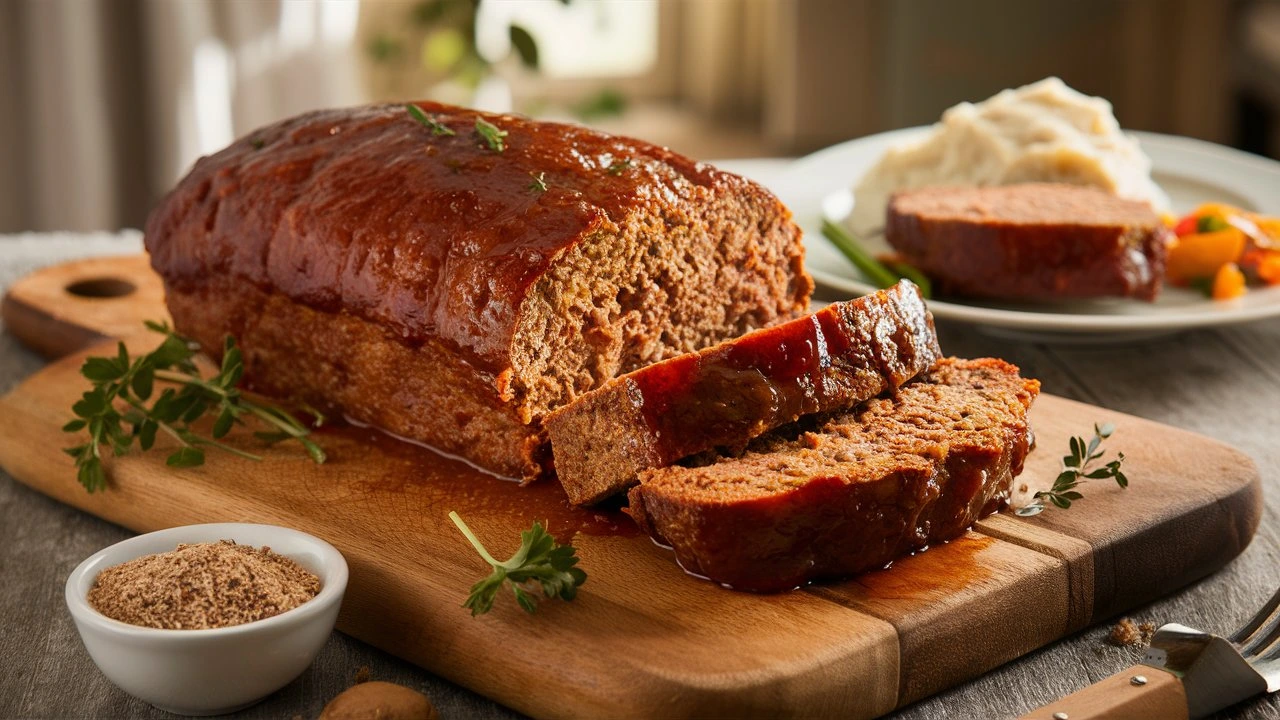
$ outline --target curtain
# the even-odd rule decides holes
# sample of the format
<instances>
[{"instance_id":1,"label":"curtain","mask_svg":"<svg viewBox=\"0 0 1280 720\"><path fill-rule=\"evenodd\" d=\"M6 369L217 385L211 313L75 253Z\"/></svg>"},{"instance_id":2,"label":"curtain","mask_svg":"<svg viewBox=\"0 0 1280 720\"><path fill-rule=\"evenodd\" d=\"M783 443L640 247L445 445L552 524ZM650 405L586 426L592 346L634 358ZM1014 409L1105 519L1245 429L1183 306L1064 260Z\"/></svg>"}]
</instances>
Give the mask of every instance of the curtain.
<instances>
[{"instance_id":1,"label":"curtain","mask_svg":"<svg viewBox=\"0 0 1280 720\"><path fill-rule=\"evenodd\" d=\"M311 109L363 102L353 41L360 4L349 0L6 0L0 3L0 198L0 233L21 230L86 230L141 226L150 207L201 155L216 151L234 138L265 123Z\"/></svg>"}]
</instances>

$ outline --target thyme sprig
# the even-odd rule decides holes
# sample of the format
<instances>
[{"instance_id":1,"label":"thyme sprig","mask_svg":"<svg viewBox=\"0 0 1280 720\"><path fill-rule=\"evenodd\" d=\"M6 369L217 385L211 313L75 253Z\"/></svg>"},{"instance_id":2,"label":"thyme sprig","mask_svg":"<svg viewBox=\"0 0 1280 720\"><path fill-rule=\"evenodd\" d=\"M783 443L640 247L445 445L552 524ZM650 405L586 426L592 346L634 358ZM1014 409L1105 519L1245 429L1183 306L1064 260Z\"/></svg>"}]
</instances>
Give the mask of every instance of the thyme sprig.
<instances>
[{"instance_id":1,"label":"thyme sprig","mask_svg":"<svg viewBox=\"0 0 1280 720\"><path fill-rule=\"evenodd\" d=\"M152 352L132 358L123 342L119 343L115 357L88 357L81 367L81 374L93 384L71 408L76 417L61 428L68 433L88 432L89 441L63 450L76 460L77 480L90 492L106 489L103 447L116 456L128 454L135 440L142 451L150 450L161 431L173 438L180 445L165 460L170 467L200 466L205 460L204 448L215 448L247 459L260 460L259 456L220 442L236 424L244 424L244 416L252 416L269 428L253 434L269 444L291 439L299 441L314 462L323 463L326 455L320 446L307 437L309 428L284 409L247 399L236 386L244 373L242 354L231 335L226 338L220 369L211 377L203 378L194 360L197 348L192 341L174 332L167 324L146 321L147 328L165 336L163 342ZM199 435L191 424L210 413L216 414L210 437ZM156 383L170 384L152 400ZM324 418L312 410L318 425Z\"/></svg>"},{"instance_id":2,"label":"thyme sprig","mask_svg":"<svg viewBox=\"0 0 1280 720\"><path fill-rule=\"evenodd\" d=\"M421 110L418 106L411 104L406 104L405 108L409 115L422 125L430 130L433 135L440 136L452 136L456 134L452 129L436 120Z\"/></svg>"},{"instance_id":3,"label":"thyme sprig","mask_svg":"<svg viewBox=\"0 0 1280 720\"><path fill-rule=\"evenodd\" d=\"M545 172L533 173L531 170L529 174L532 180L528 186L528 188L531 192L538 193L543 193L548 190L548 186L545 180Z\"/></svg>"},{"instance_id":4,"label":"thyme sprig","mask_svg":"<svg viewBox=\"0 0 1280 720\"><path fill-rule=\"evenodd\" d=\"M490 611L500 589L505 585L510 587L519 606L531 615L536 611L538 600L536 590L540 587L545 598L559 597L567 602L576 598L577 588L587 580L586 572L575 566L579 561L572 545L558 545L540 522L535 522L529 530L521 533L521 546L510 559L500 562L493 557L456 512L450 511L449 516L480 556L493 568L490 575L474 584L462 607L469 608L473 617Z\"/></svg>"},{"instance_id":5,"label":"thyme sprig","mask_svg":"<svg viewBox=\"0 0 1280 720\"><path fill-rule=\"evenodd\" d=\"M477 117L475 121L475 132L483 139L490 149L500 153L504 151L506 146L504 139L508 136L508 132L487 121L482 118Z\"/></svg>"},{"instance_id":6,"label":"thyme sprig","mask_svg":"<svg viewBox=\"0 0 1280 720\"><path fill-rule=\"evenodd\" d=\"M1086 443L1084 437L1076 436L1070 437L1070 453L1062 458L1063 469L1057 477L1051 489L1035 493L1033 502L1014 511L1020 516L1032 516L1044 511L1045 507L1043 500L1047 500L1058 508L1069 509L1074 501L1082 499L1083 495L1076 488L1088 479L1100 479L1113 478L1121 488L1128 488L1128 479L1120 468L1126 456L1118 452L1115 459L1091 470L1090 466L1106 454L1101 446L1103 441L1111 436L1115 429L1113 424L1107 423L1100 426L1094 423L1094 437Z\"/></svg>"}]
</instances>

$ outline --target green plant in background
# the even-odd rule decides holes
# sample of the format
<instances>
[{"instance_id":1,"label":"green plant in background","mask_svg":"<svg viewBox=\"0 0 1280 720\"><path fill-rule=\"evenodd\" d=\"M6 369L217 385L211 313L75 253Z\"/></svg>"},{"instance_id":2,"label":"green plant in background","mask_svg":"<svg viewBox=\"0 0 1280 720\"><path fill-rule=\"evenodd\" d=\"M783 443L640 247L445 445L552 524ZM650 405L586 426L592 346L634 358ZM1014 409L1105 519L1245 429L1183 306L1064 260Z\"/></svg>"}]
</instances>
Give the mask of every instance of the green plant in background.
<instances>
[{"instance_id":1,"label":"green plant in background","mask_svg":"<svg viewBox=\"0 0 1280 720\"><path fill-rule=\"evenodd\" d=\"M422 0L413 4L407 12L406 27L396 32L379 32L368 41L366 52L375 65L388 68L401 68L415 65L433 76L447 79L473 90L492 72L492 64L479 53L476 43L476 21L482 0ZM627 108L626 98L615 89L605 88L571 104L569 110L585 122L622 114ZM510 43L522 65L532 71L540 70L540 53L536 39L526 28L512 23L508 28ZM558 0L562 6L570 6L576 0ZM416 41L419 45L414 53L412 46ZM419 42L415 36L425 33Z\"/></svg>"},{"instance_id":2,"label":"green plant in background","mask_svg":"<svg viewBox=\"0 0 1280 720\"><path fill-rule=\"evenodd\" d=\"M626 110L626 98L619 91L609 88L604 88L576 103L572 109L575 115L586 121L620 115Z\"/></svg>"}]
</instances>

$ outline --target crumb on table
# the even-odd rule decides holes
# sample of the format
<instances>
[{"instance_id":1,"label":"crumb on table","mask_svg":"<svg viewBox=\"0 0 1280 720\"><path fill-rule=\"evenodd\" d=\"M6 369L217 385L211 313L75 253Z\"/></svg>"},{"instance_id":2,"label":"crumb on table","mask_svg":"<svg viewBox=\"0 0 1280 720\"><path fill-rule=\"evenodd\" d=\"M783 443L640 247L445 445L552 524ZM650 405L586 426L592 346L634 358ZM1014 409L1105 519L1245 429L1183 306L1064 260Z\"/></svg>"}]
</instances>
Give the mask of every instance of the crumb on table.
<instances>
[{"instance_id":1,"label":"crumb on table","mask_svg":"<svg viewBox=\"0 0 1280 720\"><path fill-rule=\"evenodd\" d=\"M1145 647L1149 645L1157 627L1151 622L1136 623L1129 618L1123 618L1111 628L1105 640L1108 644L1120 647Z\"/></svg>"}]
</instances>

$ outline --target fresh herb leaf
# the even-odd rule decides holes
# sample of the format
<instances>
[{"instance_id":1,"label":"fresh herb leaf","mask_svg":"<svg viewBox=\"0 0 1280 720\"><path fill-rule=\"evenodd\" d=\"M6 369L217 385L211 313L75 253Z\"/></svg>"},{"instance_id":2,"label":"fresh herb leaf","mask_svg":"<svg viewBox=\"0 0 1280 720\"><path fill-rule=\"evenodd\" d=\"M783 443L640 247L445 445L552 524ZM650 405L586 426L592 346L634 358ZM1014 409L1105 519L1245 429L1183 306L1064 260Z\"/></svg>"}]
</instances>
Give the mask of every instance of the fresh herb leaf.
<instances>
[{"instance_id":1,"label":"fresh herb leaf","mask_svg":"<svg viewBox=\"0 0 1280 720\"><path fill-rule=\"evenodd\" d=\"M1069 442L1070 454L1062 458L1063 468L1050 490L1036 492L1033 502L1016 510L1015 514L1025 517L1039 514L1045 510L1044 499L1061 509L1069 509L1074 501L1082 500L1083 494L1074 489L1087 480L1113 478L1121 488L1128 488L1128 479L1120 469L1125 457L1123 453L1117 453L1116 458L1100 467L1089 468L1093 462L1101 458L1105 453L1101 446L1103 441L1111 436L1115 430L1114 424L1108 423L1102 425L1094 424L1094 436L1087 443L1083 437L1072 437Z\"/></svg>"},{"instance_id":2,"label":"fresh herb leaf","mask_svg":"<svg viewBox=\"0 0 1280 720\"><path fill-rule=\"evenodd\" d=\"M242 424L244 415L256 418L286 439L297 439L315 462L324 462L324 452L307 436L309 429L286 411L245 398L236 386L243 373L243 355L230 336L226 339L219 373L203 379L194 360L196 345L164 324L147 321L146 327L165 336L162 342L153 352L133 358L121 342L114 357L89 357L82 366L81 374L93 384L71 408L76 417L63 426L65 433L88 431L89 441L64 450L76 461L78 479L90 493L107 487L102 448L105 444L115 456L127 454L136 440L142 451L151 449L160 430L177 441L180 446L167 457L168 466L191 467L204 464L204 448L212 447L256 461L261 458L220 442L234 424ZM195 433L190 424L209 414L216 416L210 438ZM168 384L148 407L156 381Z\"/></svg>"},{"instance_id":3,"label":"fresh herb leaf","mask_svg":"<svg viewBox=\"0 0 1280 720\"><path fill-rule=\"evenodd\" d=\"M1232 226L1222 218L1215 215L1206 215L1197 218L1197 233L1203 233L1214 232L1227 229Z\"/></svg>"},{"instance_id":4,"label":"fresh herb leaf","mask_svg":"<svg viewBox=\"0 0 1280 720\"><path fill-rule=\"evenodd\" d=\"M631 159L627 158L628 159L616 160L609 165L606 170L608 174L615 176L621 175L624 171L635 167L635 163Z\"/></svg>"},{"instance_id":5,"label":"fresh herb leaf","mask_svg":"<svg viewBox=\"0 0 1280 720\"><path fill-rule=\"evenodd\" d=\"M539 66L539 54L537 44L531 33L522 26L511 24L509 28L509 37L512 46L516 51L523 65L527 68L537 70Z\"/></svg>"},{"instance_id":6,"label":"fresh herb leaf","mask_svg":"<svg viewBox=\"0 0 1280 720\"><path fill-rule=\"evenodd\" d=\"M254 150L261 150L265 146L265 142L262 138L256 137L250 140L251 145Z\"/></svg>"},{"instance_id":7,"label":"fresh herb leaf","mask_svg":"<svg viewBox=\"0 0 1280 720\"><path fill-rule=\"evenodd\" d=\"M193 467L202 465L205 459L203 451L193 447L181 447L169 456L166 461L167 465L175 467Z\"/></svg>"},{"instance_id":8,"label":"fresh herb leaf","mask_svg":"<svg viewBox=\"0 0 1280 720\"><path fill-rule=\"evenodd\" d=\"M508 132L499 128L495 125L481 118L477 117L475 121L475 131L486 143L490 149L499 152L503 152L506 146L504 139L508 134Z\"/></svg>"},{"instance_id":9,"label":"fresh herb leaf","mask_svg":"<svg viewBox=\"0 0 1280 720\"><path fill-rule=\"evenodd\" d=\"M920 288L922 296L927 299L932 296L931 285L919 270L904 263L902 271L896 272L882 263L865 250L845 228L825 218L822 224L822 234L835 245L847 259L875 285L880 288L889 288L902 279L913 280ZM925 279L924 283L918 282L916 278Z\"/></svg>"},{"instance_id":10,"label":"fresh herb leaf","mask_svg":"<svg viewBox=\"0 0 1280 720\"><path fill-rule=\"evenodd\" d=\"M430 130L433 135L440 136L451 136L456 134L452 129L429 116L417 106L412 104L406 104L405 108L409 115L422 125Z\"/></svg>"},{"instance_id":11,"label":"fresh herb leaf","mask_svg":"<svg viewBox=\"0 0 1280 720\"><path fill-rule=\"evenodd\" d=\"M535 591L540 587L545 598L559 598L571 602L576 596L577 590L587 579L586 572L574 566L579 562L575 549L570 545L558 545L541 523L535 522L529 530L521 533L521 546L509 560L500 562L493 558L479 540L456 512L452 511L448 515L477 552L492 568L491 574L473 585L463 607L470 609L472 616L487 613L492 607L497 594L503 587L509 585L518 605L528 613L536 612L538 598Z\"/></svg>"},{"instance_id":12,"label":"fresh herb leaf","mask_svg":"<svg viewBox=\"0 0 1280 720\"><path fill-rule=\"evenodd\" d=\"M548 187L545 181L545 172L540 172L536 174L530 171L529 175L533 178L528 187L529 190L536 193L542 193L547 191Z\"/></svg>"}]
</instances>

